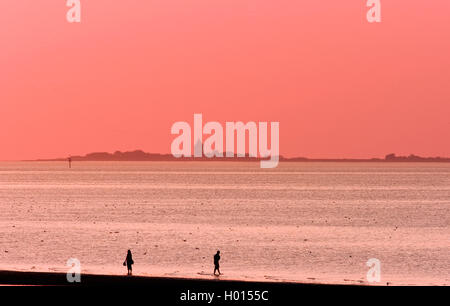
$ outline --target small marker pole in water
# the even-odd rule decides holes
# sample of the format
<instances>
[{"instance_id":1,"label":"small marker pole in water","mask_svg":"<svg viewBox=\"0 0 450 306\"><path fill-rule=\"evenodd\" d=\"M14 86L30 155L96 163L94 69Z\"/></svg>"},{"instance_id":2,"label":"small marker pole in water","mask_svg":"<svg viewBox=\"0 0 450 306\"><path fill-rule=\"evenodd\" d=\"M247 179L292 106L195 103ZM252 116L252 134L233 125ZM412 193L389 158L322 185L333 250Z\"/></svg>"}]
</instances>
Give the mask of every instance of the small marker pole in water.
<instances>
[{"instance_id":1,"label":"small marker pole in water","mask_svg":"<svg viewBox=\"0 0 450 306\"><path fill-rule=\"evenodd\" d=\"M71 168L71 160L72 162L71 158L72 157L68 157L69 168Z\"/></svg>"}]
</instances>

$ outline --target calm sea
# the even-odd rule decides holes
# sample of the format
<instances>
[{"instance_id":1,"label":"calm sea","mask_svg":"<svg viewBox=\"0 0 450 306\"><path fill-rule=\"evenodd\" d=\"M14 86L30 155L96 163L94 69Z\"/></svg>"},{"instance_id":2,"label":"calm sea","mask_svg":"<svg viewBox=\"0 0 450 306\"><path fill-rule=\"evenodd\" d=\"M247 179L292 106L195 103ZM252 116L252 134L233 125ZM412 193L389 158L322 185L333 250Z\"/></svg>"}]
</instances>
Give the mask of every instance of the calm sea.
<instances>
[{"instance_id":1,"label":"calm sea","mask_svg":"<svg viewBox=\"0 0 450 306\"><path fill-rule=\"evenodd\" d=\"M70 170L65 162L0 162L0 269L35 271L67 271L66 263L69 258L79 258L83 272L125 274L127 270L122 265L128 248L134 253L134 274L147 275L212 278L214 252L221 250L223 279L238 279L338 283L366 283L367 259L375 258L381 261L381 284L450 284L450 164L440 163L282 163L274 170L259 169L259 163L233 162L74 162Z\"/></svg>"}]
</instances>

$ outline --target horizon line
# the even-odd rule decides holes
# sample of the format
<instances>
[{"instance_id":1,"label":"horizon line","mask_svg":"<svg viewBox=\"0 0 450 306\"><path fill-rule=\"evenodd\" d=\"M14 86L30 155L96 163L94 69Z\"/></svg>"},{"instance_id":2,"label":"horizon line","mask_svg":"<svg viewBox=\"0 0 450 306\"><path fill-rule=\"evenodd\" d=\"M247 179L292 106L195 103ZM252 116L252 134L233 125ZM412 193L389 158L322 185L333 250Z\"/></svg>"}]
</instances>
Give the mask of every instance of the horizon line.
<instances>
[{"instance_id":1,"label":"horizon line","mask_svg":"<svg viewBox=\"0 0 450 306\"><path fill-rule=\"evenodd\" d=\"M203 161L208 160L215 161L219 160L232 161L231 159L238 161L257 161L264 160L265 158L250 156L248 152L246 152L244 157L238 157L234 152L232 157L226 157L226 151L222 152L224 156L222 157L216 157L216 156L209 158L205 156L199 157L192 156L188 157L183 156L179 158L174 157L171 153L156 153L146 152L140 149L135 150L127 151L121 151L117 150L112 153L104 151L98 151L87 153L84 155L70 155L66 157L47 158L27 159L0 160L1 162L40 161L67 161L69 158L73 161L163 161L161 160L153 160L159 157L165 159L164 161ZM436 156L421 156L413 154L406 156L397 155L394 153L390 153L382 157L354 158L347 157L333 158L311 158L302 156L286 157L282 155L278 155L280 161L431 161L435 160L442 161L450 161L450 157Z\"/></svg>"}]
</instances>

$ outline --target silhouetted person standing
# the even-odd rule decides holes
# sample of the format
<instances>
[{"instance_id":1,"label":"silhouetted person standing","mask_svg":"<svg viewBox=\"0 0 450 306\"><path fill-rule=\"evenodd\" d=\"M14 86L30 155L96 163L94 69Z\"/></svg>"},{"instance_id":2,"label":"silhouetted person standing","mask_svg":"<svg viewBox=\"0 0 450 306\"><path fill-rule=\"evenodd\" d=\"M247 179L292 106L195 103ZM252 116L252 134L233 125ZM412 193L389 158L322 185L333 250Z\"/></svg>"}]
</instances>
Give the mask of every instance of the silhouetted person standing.
<instances>
[{"instance_id":1,"label":"silhouetted person standing","mask_svg":"<svg viewBox=\"0 0 450 306\"><path fill-rule=\"evenodd\" d=\"M123 264L125 266L126 264L128 272L127 275L132 275L132 266L134 263L133 259L132 258L132 254L130 250L128 250L126 258Z\"/></svg>"},{"instance_id":2,"label":"silhouetted person standing","mask_svg":"<svg viewBox=\"0 0 450 306\"><path fill-rule=\"evenodd\" d=\"M219 260L220 262L220 251L216 251L218 252L214 255L214 267L215 265L214 271L214 275L216 275L216 270L217 270L219 274L218 275L222 274L220 272Z\"/></svg>"}]
</instances>

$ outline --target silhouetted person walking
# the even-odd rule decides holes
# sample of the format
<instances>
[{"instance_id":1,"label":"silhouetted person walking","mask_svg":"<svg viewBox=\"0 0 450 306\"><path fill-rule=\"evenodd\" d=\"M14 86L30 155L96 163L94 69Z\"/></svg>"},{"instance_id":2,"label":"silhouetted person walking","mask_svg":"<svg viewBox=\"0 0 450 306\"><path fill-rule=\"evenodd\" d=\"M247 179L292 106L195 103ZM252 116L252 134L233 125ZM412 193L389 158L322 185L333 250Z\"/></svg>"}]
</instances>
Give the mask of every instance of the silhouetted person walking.
<instances>
[{"instance_id":1,"label":"silhouetted person walking","mask_svg":"<svg viewBox=\"0 0 450 306\"><path fill-rule=\"evenodd\" d=\"M214 275L216 275L216 270L217 270L219 274L218 275L222 274L220 272L219 260L220 262L220 251L216 251L218 252L214 255L214 267L215 265L214 271Z\"/></svg>"},{"instance_id":2,"label":"silhouetted person walking","mask_svg":"<svg viewBox=\"0 0 450 306\"><path fill-rule=\"evenodd\" d=\"M132 266L134 263L133 259L132 258L132 254L130 250L128 250L126 258L123 264L125 266L126 264L128 272L127 275L132 275Z\"/></svg>"}]
</instances>

